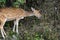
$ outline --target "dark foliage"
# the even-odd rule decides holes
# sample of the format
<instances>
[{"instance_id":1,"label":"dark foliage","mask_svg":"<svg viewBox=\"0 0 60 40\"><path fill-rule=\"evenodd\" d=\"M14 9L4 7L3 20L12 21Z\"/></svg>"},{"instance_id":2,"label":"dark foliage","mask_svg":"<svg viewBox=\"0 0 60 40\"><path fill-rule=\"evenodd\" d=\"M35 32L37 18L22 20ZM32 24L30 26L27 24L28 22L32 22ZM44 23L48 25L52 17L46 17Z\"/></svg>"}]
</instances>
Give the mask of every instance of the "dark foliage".
<instances>
[{"instance_id":1,"label":"dark foliage","mask_svg":"<svg viewBox=\"0 0 60 40\"><path fill-rule=\"evenodd\" d=\"M36 9L42 10L41 11L42 16L41 19L37 19L35 16L29 17L23 18L25 19L20 20L19 25L19 35L16 35L17 34L12 32L13 20L12 22L8 22L4 25L7 27L4 27L9 37L6 38L6 40L10 40L8 39L13 40L60 40L60 0L26 0L26 2L27 3L21 4L18 2L17 2L17 6L22 8L26 10L32 10L29 8L34 7ZM18 0L7 0L6 3L6 4L8 7L12 7L13 2L15 2ZM13 38L12 34L13 36L14 34L16 38ZM16 5L16 4L14 5L15 7ZM1 3L0 5L1 7ZM11 27L10 28L10 26L11 26ZM8 29L9 29L9 30L8 31Z\"/></svg>"}]
</instances>

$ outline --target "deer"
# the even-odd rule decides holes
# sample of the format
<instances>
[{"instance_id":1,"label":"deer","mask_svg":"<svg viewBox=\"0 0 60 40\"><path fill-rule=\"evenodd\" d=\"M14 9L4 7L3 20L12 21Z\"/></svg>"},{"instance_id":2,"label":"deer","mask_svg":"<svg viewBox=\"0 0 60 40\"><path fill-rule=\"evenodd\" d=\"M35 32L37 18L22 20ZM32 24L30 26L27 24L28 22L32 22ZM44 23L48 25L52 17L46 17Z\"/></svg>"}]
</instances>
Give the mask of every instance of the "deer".
<instances>
[{"instance_id":1,"label":"deer","mask_svg":"<svg viewBox=\"0 0 60 40\"><path fill-rule=\"evenodd\" d=\"M39 10L37 10L32 7L31 6L31 11L25 11L24 9L20 8L1 8L0 11L0 29L2 37L5 38L6 34L4 28L3 28L6 22L6 21L10 21L14 20L13 31L14 33L15 31L18 35L19 31L18 33L18 28L19 20L24 19L24 17L32 16L36 16L39 20L41 16L41 15Z\"/></svg>"}]
</instances>

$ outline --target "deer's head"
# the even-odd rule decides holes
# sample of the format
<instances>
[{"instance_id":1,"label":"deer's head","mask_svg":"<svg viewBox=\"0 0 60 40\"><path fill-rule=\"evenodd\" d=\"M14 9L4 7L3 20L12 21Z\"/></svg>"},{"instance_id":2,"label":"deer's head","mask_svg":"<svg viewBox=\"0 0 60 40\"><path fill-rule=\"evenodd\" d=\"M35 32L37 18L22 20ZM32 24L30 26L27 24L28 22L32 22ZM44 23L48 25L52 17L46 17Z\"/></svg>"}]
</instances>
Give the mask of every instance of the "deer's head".
<instances>
[{"instance_id":1,"label":"deer's head","mask_svg":"<svg viewBox=\"0 0 60 40\"><path fill-rule=\"evenodd\" d=\"M40 10L35 10L35 9L31 7L32 12L33 10L34 16L35 16L39 18L41 17Z\"/></svg>"}]
</instances>

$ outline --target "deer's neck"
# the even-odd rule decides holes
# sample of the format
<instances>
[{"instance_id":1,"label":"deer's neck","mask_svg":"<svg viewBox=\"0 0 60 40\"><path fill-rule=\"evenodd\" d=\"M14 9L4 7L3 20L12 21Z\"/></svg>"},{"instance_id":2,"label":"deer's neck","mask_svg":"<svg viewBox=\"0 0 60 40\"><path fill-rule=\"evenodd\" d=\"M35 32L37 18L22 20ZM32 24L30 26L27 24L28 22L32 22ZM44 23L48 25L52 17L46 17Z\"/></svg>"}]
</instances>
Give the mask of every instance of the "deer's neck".
<instances>
[{"instance_id":1,"label":"deer's neck","mask_svg":"<svg viewBox=\"0 0 60 40\"><path fill-rule=\"evenodd\" d=\"M27 16L34 16L34 14L35 13L31 12L26 11L25 13L27 18Z\"/></svg>"}]
</instances>

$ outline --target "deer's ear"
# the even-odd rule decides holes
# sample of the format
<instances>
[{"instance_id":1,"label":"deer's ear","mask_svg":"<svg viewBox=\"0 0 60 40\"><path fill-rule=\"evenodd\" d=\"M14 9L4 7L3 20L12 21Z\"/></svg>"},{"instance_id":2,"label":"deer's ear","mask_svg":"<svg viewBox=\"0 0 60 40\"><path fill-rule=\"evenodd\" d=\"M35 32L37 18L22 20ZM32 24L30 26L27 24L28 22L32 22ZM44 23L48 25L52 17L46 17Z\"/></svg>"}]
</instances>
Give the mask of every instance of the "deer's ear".
<instances>
[{"instance_id":1,"label":"deer's ear","mask_svg":"<svg viewBox=\"0 0 60 40\"><path fill-rule=\"evenodd\" d=\"M32 11L36 11L35 10L32 6L31 9Z\"/></svg>"}]
</instances>

